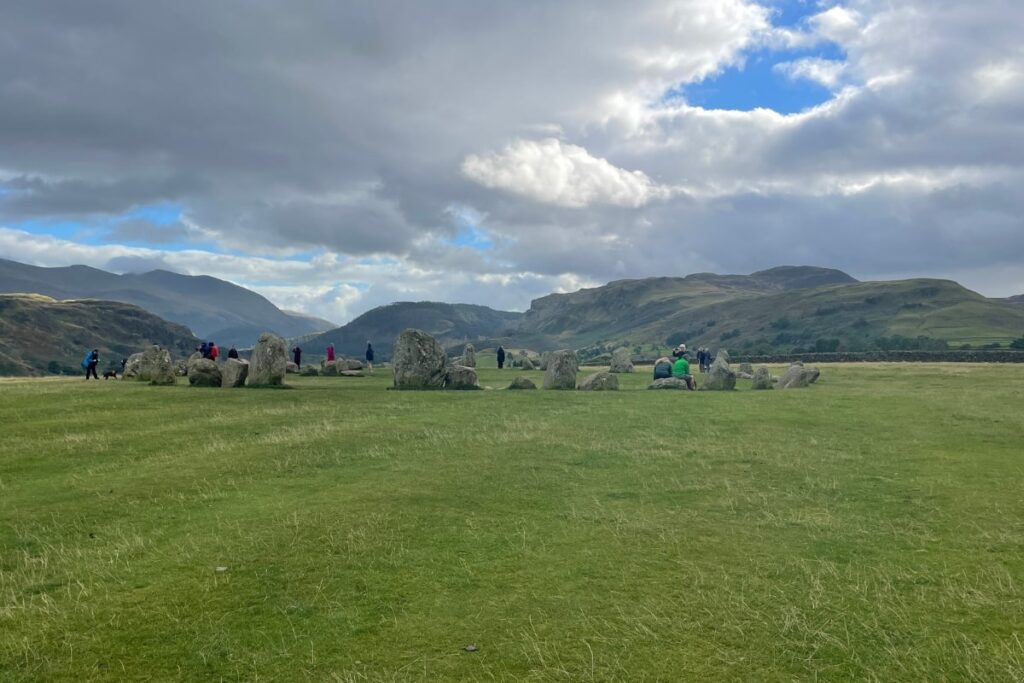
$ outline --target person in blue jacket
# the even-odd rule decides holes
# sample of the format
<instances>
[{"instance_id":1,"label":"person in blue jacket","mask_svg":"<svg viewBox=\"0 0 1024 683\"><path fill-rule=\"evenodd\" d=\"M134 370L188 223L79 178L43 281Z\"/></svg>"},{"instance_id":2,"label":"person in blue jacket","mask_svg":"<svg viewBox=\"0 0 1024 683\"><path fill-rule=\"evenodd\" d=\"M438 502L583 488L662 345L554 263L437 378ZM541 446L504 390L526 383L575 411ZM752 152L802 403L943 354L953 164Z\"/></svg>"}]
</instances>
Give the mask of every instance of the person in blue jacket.
<instances>
[{"instance_id":1,"label":"person in blue jacket","mask_svg":"<svg viewBox=\"0 0 1024 683\"><path fill-rule=\"evenodd\" d=\"M90 379L90 375L94 378L98 380L97 368L99 361L99 354L97 349L93 349L92 351L87 353L82 362L82 366L86 371L86 380Z\"/></svg>"}]
</instances>

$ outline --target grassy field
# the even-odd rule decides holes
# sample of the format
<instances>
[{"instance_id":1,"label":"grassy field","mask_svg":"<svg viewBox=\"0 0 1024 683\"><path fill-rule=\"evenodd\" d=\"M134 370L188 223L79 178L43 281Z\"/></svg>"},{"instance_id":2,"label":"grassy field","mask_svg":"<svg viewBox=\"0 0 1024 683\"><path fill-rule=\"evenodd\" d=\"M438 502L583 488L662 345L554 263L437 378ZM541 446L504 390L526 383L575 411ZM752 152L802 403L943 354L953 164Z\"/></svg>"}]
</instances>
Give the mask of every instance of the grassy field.
<instances>
[{"instance_id":1,"label":"grassy field","mask_svg":"<svg viewBox=\"0 0 1024 683\"><path fill-rule=\"evenodd\" d=\"M923 680L1020 681L1024 670L1024 365L860 365L824 367L821 383L806 390L720 393L644 392L648 374L625 376L619 393L535 392L400 393L385 391L386 373L363 379L295 378L293 390L210 390L74 380L0 381L0 680L438 681ZM501 389L516 372L484 369L482 383Z\"/></svg>"}]
</instances>

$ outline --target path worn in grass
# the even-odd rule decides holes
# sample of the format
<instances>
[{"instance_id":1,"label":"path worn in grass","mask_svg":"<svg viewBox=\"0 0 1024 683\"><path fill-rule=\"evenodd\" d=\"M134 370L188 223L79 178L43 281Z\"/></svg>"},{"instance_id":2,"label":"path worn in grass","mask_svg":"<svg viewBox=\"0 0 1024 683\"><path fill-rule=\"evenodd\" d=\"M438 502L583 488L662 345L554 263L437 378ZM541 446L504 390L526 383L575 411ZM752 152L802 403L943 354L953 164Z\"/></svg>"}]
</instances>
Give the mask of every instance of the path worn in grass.
<instances>
[{"instance_id":1,"label":"path worn in grass","mask_svg":"<svg viewBox=\"0 0 1024 683\"><path fill-rule=\"evenodd\" d=\"M294 378L295 390L207 390L82 381L0 381L0 680L687 680L1021 680L1024 665L1024 366L877 365L827 367L819 385L807 390L723 394L628 391L613 393L537 392L404 393L384 391L387 379ZM482 370L483 383L502 388L517 371ZM647 374L624 377L624 390L645 387Z\"/></svg>"}]
</instances>

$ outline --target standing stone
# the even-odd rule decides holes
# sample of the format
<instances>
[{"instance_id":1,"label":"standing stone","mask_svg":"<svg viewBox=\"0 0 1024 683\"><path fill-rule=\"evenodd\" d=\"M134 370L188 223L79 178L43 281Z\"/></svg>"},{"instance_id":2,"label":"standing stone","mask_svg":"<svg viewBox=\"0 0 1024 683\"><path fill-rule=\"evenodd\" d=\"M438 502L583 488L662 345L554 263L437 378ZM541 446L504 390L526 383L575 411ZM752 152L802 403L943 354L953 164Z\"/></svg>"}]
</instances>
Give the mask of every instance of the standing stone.
<instances>
[{"instance_id":1,"label":"standing stone","mask_svg":"<svg viewBox=\"0 0 1024 683\"><path fill-rule=\"evenodd\" d=\"M801 365L791 365L779 380L778 385L780 389L800 388L804 388L817 381L820 374L819 370L814 367L807 368Z\"/></svg>"},{"instance_id":2,"label":"standing stone","mask_svg":"<svg viewBox=\"0 0 1024 683\"><path fill-rule=\"evenodd\" d=\"M749 362L739 363L739 368L738 372L750 375L753 375L754 371L751 364Z\"/></svg>"},{"instance_id":3,"label":"standing stone","mask_svg":"<svg viewBox=\"0 0 1024 683\"><path fill-rule=\"evenodd\" d=\"M320 373L316 367L312 365L307 365L302 368L300 375L305 376L318 376Z\"/></svg>"},{"instance_id":4,"label":"standing stone","mask_svg":"<svg viewBox=\"0 0 1024 683\"><path fill-rule=\"evenodd\" d=\"M576 389L576 375L578 371L579 363L576 353L572 350L560 350L551 353L548 360L548 365L544 377L543 386L544 390L553 389Z\"/></svg>"},{"instance_id":5,"label":"standing stone","mask_svg":"<svg viewBox=\"0 0 1024 683\"><path fill-rule=\"evenodd\" d=\"M291 361L286 362L286 374L298 374L300 369L298 365Z\"/></svg>"},{"instance_id":6,"label":"standing stone","mask_svg":"<svg viewBox=\"0 0 1024 683\"><path fill-rule=\"evenodd\" d=\"M521 376L514 378L508 387L508 390L536 390L537 388L536 384L528 378Z\"/></svg>"},{"instance_id":7,"label":"standing stone","mask_svg":"<svg viewBox=\"0 0 1024 683\"><path fill-rule=\"evenodd\" d=\"M730 369L727 359L728 355L721 349L709 371L705 376L705 380L700 388L703 391L721 391L734 390L737 378L735 372Z\"/></svg>"},{"instance_id":8,"label":"standing stone","mask_svg":"<svg viewBox=\"0 0 1024 683\"><path fill-rule=\"evenodd\" d=\"M477 363L476 359L475 348L473 344L467 343L465 346L461 365L472 368L476 368Z\"/></svg>"},{"instance_id":9,"label":"standing stone","mask_svg":"<svg viewBox=\"0 0 1024 683\"><path fill-rule=\"evenodd\" d=\"M126 362L123 374L123 378L138 378L141 368L143 353L136 353L131 355L130 355Z\"/></svg>"},{"instance_id":10,"label":"standing stone","mask_svg":"<svg viewBox=\"0 0 1024 683\"><path fill-rule=\"evenodd\" d=\"M550 354L550 352L543 352L540 357L540 361L538 365L538 370L546 371Z\"/></svg>"},{"instance_id":11,"label":"standing stone","mask_svg":"<svg viewBox=\"0 0 1024 683\"><path fill-rule=\"evenodd\" d=\"M338 376L339 368L336 361L330 361L323 364L321 375L324 376Z\"/></svg>"},{"instance_id":12,"label":"standing stone","mask_svg":"<svg viewBox=\"0 0 1024 683\"><path fill-rule=\"evenodd\" d=\"M608 372L601 371L590 375L583 380L579 385L578 389L582 391L596 391L619 390L619 381L617 376Z\"/></svg>"},{"instance_id":13,"label":"standing stone","mask_svg":"<svg viewBox=\"0 0 1024 683\"><path fill-rule=\"evenodd\" d=\"M531 358L530 358L525 350L520 350L516 362L517 366L524 370L536 370L535 364Z\"/></svg>"},{"instance_id":14,"label":"standing stone","mask_svg":"<svg viewBox=\"0 0 1024 683\"><path fill-rule=\"evenodd\" d=\"M753 374L753 379L752 388L755 390L769 390L774 388L771 375L767 367L758 367Z\"/></svg>"},{"instance_id":15,"label":"standing stone","mask_svg":"<svg viewBox=\"0 0 1024 683\"><path fill-rule=\"evenodd\" d=\"M176 383L175 369L168 351L158 346L154 345L144 351L141 359L138 380L147 381L154 385L172 385Z\"/></svg>"},{"instance_id":16,"label":"standing stone","mask_svg":"<svg viewBox=\"0 0 1024 683\"><path fill-rule=\"evenodd\" d=\"M190 386L209 387L222 387L222 373L217 363L209 359L199 359L189 363L188 370L188 378Z\"/></svg>"},{"instance_id":17,"label":"standing stone","mask_svg":"<svg viewBox=\"0 0 1024 683\"><path fill-rule=\"evenodd\" d=\"M249 372L249 362L245 360L230 358L226 360L222 370L222 381L221 386L227 388L235 388L244 386Z\"/></svg>"},{"instance_id":18,"label":"standing stone","mask_svg":"<svg viewBox=\"0 0 1024 683\"><path fill-rule=\"evenodd\" d=\"M631 354L629 350L623 347L615 349L612 355L610 365L609 372L614 373L634 373L634 367L631 358Z\"/></svg>"},{"instance_id":19,"label":"standing stone","mask_svg":"<svg viewBox=\"0 0 1024 683\"><path fill-rule=\"evenodd\" d=\"M392 363L394 371L394 388L399 390L420 389L439 389L443 387L447 373L447 359L444 349L437 340L424 331L410 328L402 332L395 342Z\"/></svg>"},{"instance_id":20,"label":"standing stone","mask_svg":"<svg viewBox=\"0 0 1024 683\"><path fill-rule=\"evenodd\" d=\"M689 387L685 380L673 377L663 378L655 380L649 385L648 389L655 390L689 390Z\"/></svg>"},{"instance_id":21,"label":"standing stone","mask_svg":"<svg viewBox=\"0 0 1024 683\"><path fill-rule=\"evenodd\" d=\"M445 389L458 390L477 390L481 389L475 369L467 366L459 365L454 365L449 368L445 380Z\"/></svg>"},{"instance_id":22,"label":"standing stone","mask_svg":"<svg viewBox=\"0 0 1024 683\"><path fill-rule=\"evenodd\" d=\"M262 333L259 338L252 352L247 382L247 386L283 386L288 360L287 347L284 339L273 333Z\"/></svg>"}]
</instances>

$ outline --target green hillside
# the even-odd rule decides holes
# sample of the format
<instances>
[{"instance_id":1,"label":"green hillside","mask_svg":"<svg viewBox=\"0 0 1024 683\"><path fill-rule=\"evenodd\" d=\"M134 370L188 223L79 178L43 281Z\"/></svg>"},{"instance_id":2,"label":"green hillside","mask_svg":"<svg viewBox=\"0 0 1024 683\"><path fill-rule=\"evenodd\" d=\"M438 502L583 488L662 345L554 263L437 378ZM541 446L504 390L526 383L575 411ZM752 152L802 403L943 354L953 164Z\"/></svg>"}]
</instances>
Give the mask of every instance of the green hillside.
<instances>
[{"instance_id":1,"label":"green hillside","mask_svg":"<svg viewBox=\"0 0 1024 683\"><path fill-rule=\"evenodd\" d=\"M100 351L100 371L120 365L120 360L150 344L158 344L169 349L174 357L189 355L199 343L185 327L165 321L135 306L114 302L91 300L58 301L42 295L0 294L0 376L79 373L81 359L87 351L96 348Z\"/></svg>"}]
</instances>

